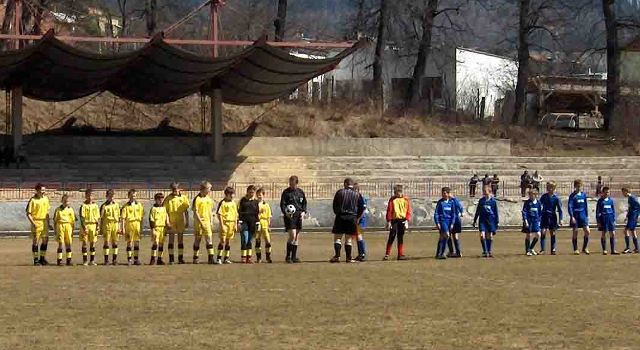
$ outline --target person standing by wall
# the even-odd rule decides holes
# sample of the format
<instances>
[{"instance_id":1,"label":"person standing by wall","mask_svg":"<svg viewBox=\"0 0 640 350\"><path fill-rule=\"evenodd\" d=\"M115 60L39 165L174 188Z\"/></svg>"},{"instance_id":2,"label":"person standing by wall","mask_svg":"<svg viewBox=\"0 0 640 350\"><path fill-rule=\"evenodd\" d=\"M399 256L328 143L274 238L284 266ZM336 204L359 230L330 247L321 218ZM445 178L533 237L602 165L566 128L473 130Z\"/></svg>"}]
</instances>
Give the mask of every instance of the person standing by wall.
<instances>
[{"instance_id":1,"label":"person standing by wall","mask_svg":"<svg viewBox=\"0 0 640 350\"><path fill-rule=\"evenodd\" d=\"M469 196L471 197L475 197L476 194L477 184L480 180L480 179L477 174L474 173L474 174L469 181Z\"/></svg>"}]
</instances>

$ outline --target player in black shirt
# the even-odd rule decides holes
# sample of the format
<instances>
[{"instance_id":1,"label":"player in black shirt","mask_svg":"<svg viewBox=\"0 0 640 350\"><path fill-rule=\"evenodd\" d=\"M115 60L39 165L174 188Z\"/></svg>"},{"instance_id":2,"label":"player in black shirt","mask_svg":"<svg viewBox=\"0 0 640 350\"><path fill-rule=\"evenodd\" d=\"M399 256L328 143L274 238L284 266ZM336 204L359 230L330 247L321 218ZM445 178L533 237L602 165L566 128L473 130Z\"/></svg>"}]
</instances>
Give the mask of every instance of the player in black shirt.
<instances>
[{"instance_id":1,"label":"player in black shirt","mask_svg":"<svg viewBox=\"0 0 640 350\"><path fill-rule=\"evenodd\" d=\"M334 246L335 254L330 262L335 263L339 263L342 244L343 235L345 242L346 263L353 263L357 261L352 258L352 238L357 235L357 220L361 216L365 209L364 201L360 194L354 189L354 181L350 178L344 179L344 188L339 190L334 196L333 205L333 209L335 216L335 221L332 232L334 236Z\"/></svg>"},{"instance_id":2,"label":"player in black shirt","mask_svg":"<svg viewBox=\"0 0 640 350\"><path fill-rule=\"evenodd\" d=\"M291 176L289 179L289 187L283 191L281 196L280 207L282 213L284 217L284 221L285 229L289 235L287 243L286 256L286 263L296 263L301 262L297 256L297 251L299 243L299 235L302 228L302 220L303 216L307 211L307 200L303 191L298 188L299 180L297 176ZM287 215L287 207L292 204L296 211L291 215Z\"/></svg>"},{"instance_id":3,"label":"player in black shirt","mask_svg":"<svg viewBox=\"0 0 640 350\"><path fill-rule=\"evenodd\" d=\"M259 202L256 198L256 186L251 185L247 188L246 195L239 201L239 220L241 244L241 263L252 264L252 240L255 235L258 221L258 216L259 212L258 207Z\"/></svg>"}]
</instances>

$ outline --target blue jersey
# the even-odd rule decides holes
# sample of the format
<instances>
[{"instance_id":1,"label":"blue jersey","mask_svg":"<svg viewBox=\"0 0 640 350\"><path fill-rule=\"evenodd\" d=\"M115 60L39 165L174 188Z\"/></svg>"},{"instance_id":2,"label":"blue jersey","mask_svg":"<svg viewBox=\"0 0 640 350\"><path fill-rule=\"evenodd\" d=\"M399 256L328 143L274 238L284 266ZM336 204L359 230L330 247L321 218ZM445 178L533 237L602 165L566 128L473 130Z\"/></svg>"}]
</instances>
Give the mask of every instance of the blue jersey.
<instances>
[{"instance_id":1,"label":"blue jersey","mask_svg":"<svg viewBox=\"0 0 640 350\"><path fill-rule=\"evenodd\" d=\"M600 198L597 203L596 210L596 216L597 218L601 218L605 216L611 218L615 218L615 207L613 199L609 197L605 198Z\"/></svg>"},{"instance_id":2,"label":"blue jersey","mask_svg":"<svg viewBox=\"0 0 640 350\"><path fill-rule=\"evenodd\" d=\"M533 200L529 199L524 202L522 212L523 221L526 221L530 223L534 222L538 222L541 220L542 210L541 202L538 200Z\"/></svg>"},{"instance_id":3,"label":"blue jersey","mask_svg":"<svg viewBox=\"0 0 640 350\"><path fill-rule=\"evenodd\" d=\"M478 218L482 221L491 223L496 225L499 224L499 218L497 205L497 201L493 197L487 198L484 197L479 200L474 218L474 222L477 222Z\"/></svg>"},{"instance_id":4,"label":"blue jersey","mask_svg":"<svg viewBox=\"0 0 640 350\"><path fill-rule=\"evenodd\" d=\"M455 197L454 196L451 200L453 201L454 205L454 221L458 221L461 219L460 218L464 212L464 209L460 201Z\"/></svg>"},{"instance_id":5,"label":"blue jersey","mask_svg":"<svg viewBox=\"0 0 640 350\"><path fill-rule=\"evenodd\" d=\"M569 196L568 205L568 211L571 218L575 218L576 216L583 217L588 215L587 195L583 192L574 192Z\"/></svg>"},{"instance_id":6,"label":"blue jersey","mask_svg":"<svg viewBox=\"0 0 640 350\"><path fill-rule=\"evenodd\" d=\"M628 198L628 207L627 218L636 219L640 213L640 204L635 196L630 195Z\"/></svg>"},{"instance_id":7,"label":"blue jersey","mask_svg":"<svg viewBox=\"0 0 640 350\"><path fill-rule=\"evenodd\" d=\"M434 221L436 225L441 225L445 223L449 225L453 222L456 210L454 201L450 200L440 199L437 204L434 215Z\"/></svg>"},{"instance_id":8,"label":"blue jersey","mask_svg":"<svg viewBox=\"0 0 640 350\"><path fill-rule=\"evenodd\" d=\"M368 200L364 196L360 196L360 200L359 207L360 205L364 207L364 210L362 215L358 223L358 225L362 228L366 228L367 224L368 204Z\"/></svg>"},{"instance_id":9,"label":"blue jersey","mask_svg":"<svg viewBox=\"0 0 640 350\"><path fill-rule=\"evenodd\" d=\"M540 201L542 207L542 211L543 215L547 215L551 216L557 213L561 222L563 219L563 214L561 201L559 197L555 194L546 193L541 196Z\"/></svg>"}]
</instances>

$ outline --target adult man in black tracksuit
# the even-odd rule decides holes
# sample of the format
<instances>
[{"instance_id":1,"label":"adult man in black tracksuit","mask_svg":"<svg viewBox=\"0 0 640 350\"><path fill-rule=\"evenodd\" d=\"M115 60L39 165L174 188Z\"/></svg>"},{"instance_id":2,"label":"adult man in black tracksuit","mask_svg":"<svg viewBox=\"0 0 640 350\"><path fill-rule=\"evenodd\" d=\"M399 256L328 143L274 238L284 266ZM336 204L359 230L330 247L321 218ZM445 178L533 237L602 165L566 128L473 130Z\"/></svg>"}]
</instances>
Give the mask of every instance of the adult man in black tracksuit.
<instances>
[{"instance_id":1,"label":"adult man in black tracksuit","mask_svg":"<svg viewBox=\"0 0 640 350\"><path fill-rule=\"evenodd\" d=\"M289 187L283 191L281 196L280 207L282 213L284 217L284 221L285 229L288 233L289 237L288 237L286 253L286 263L298 263L301 261L297 256L297 251L299 243L299 235L302 228L302 219L307 210L307 200L303 191L298 188L299 180L297 176L291 176L289 179ZM292 215L287 215L286 209L288 205L293 205L297 211Z\"/></svg>"},{"instance_id":2,"label":"adult man in black tracksuit","mask_svg":"<svg viewBox=\"0 0 640 350\"><path fill-rule=\"evenodd\" d=\"M332 232L334 236L334 244L335 256L329 261L335 263L339 263L342 244L342 237L345 236L345 247L346 263L352 263L357 261L352 258L352 237L357 234L357 223L358 219L365 210L364 201L362 197L354 188L354 182L351 178L344 179L344 188L339 190L334 196L333 205L333 209L335 216L335 220Z\"/></svg>"}]
</instances>

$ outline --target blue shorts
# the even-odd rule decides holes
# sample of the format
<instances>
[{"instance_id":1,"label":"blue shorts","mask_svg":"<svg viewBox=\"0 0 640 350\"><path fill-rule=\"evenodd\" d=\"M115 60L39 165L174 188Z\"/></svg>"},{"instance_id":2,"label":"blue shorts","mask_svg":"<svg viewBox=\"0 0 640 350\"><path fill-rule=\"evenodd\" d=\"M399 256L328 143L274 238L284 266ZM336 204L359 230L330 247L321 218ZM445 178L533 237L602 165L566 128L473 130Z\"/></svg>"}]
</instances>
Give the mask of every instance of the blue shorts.
<instances>
[{"instance_id":1,"label":"blue shorts","mask_svg":"<svg viewBox=\"0 0 640 350\"><path fill-rule=\"evenodd\" d=\"M585 213L579 213L578 215L574 215L574 217L575 223L570 226L573 228L583 228L588 227L589 224L588 217Z\"/></svg>"},{"instance_id":2,"label":"blue shorts","mask_svg":"<svg viewBox=\"0 0 640 350\"><path fill-rule=\"evenodd\" d=\"M461 233L462 231L462 223L460 218L458 218L454 220L453 226L451 230L451 233L454 234Z\"/></svg>"},{"instance_id":3,"label":"blue shorts","mask_svg":"<svg viewBox=\"0 0 640 350\"><path fill-rule=\"evenodd\" d=\"M452 224L451 222L447 220L444 220L440 222L440 228L439 232L443 234L448 234L451 232Z\"/></svg>"},{"instance_id":4,"label":"blue shorts","mask_svg":"<svg viewBox=\"0 0 640 350\"><path fill-rule=\"evenodd\" d=\"M556 214L543 213L542 215L541 224L541 228L544 229L548 229L552 231L556 231L559 227L558 220L558 218Z\"/></svg>"},{"instance_id":5,"label":"blue shorts","mask_svg":"<svg viewBox=\"0 0 640 350\"><path fill-rule=\"evenodd\" d=\"M611 232L615 231L615 222L616 220L614 216L606 215L602 215L599 221L599 230L602 232Z\"/></svg>"},{"instance_id":6,"label":"blue shorts","mask_svg":"<svg viewBox=\"0 0 640 350\"><path fill-rule=\"evenodd\" d=\"M528 224L527 229L528 229L528 233L537 233L541 231L541 228L540 221L534 220L536 221L527 220Z\"/></svg>"},{"instance_id":7,"label":"blue shorts","mask_svg":"<svg viewBox=\"0 0 640 350\"><path fill-rule=\"evenodd\" d=\"M626 230L630 230L631 231L636 230L638 219L637 217L627 217L627 223L625 227Z\"/></svg>"},{"instance_id":8,"label":"blue shorts","mask_svg":"<svg viewBox=\"0 0 640 350\"><path fill-rule=\"evenodd\" d=\"M497 231L497 225L493 222L481 220L478 227L479 228L479 232L492 233L496 233Z\"/></svg>"}]
</instances>

